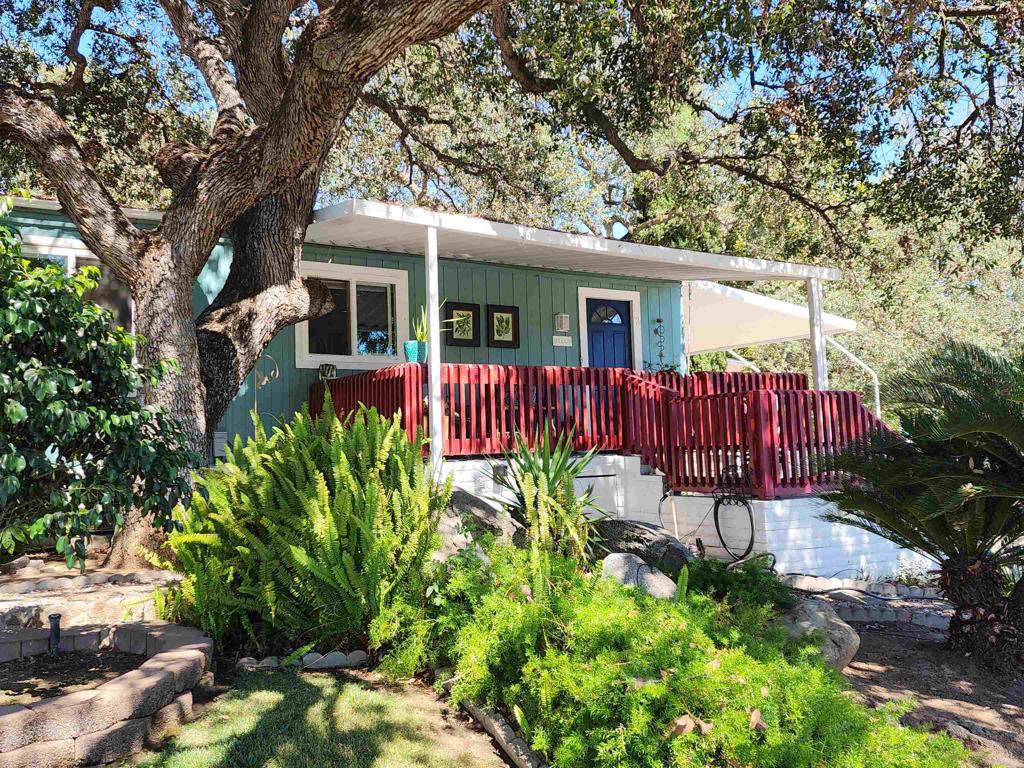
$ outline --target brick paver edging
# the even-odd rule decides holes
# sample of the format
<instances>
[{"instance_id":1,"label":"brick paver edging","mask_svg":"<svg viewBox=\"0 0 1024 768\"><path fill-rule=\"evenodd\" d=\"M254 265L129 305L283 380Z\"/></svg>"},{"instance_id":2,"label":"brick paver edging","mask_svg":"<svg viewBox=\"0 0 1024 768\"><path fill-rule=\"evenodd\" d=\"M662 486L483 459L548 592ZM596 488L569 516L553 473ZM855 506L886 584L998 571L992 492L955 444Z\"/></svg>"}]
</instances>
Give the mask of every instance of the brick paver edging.
<instances>
[{"instance_id":1,"label":"brick paver edging","mask_svg":"<svg viewBox=\"0 0 1024 768\"><path fill-rule=\"evenodd\" d=\"M192 691L212 661L212 641L197 629L156 621L70 628L62 633L62 650L113 649L149 657L141 666L91 690L70 693L25 706L17 705L0 706L0 768L65 768L98 765L129 757L148 744L158 743L164 735L191 714ZM10 659L46 651L45 630L7 630L0 637L0 652ZM13 655L13 643L18 645L17 655Z\"/></svg>"}]
</instances>

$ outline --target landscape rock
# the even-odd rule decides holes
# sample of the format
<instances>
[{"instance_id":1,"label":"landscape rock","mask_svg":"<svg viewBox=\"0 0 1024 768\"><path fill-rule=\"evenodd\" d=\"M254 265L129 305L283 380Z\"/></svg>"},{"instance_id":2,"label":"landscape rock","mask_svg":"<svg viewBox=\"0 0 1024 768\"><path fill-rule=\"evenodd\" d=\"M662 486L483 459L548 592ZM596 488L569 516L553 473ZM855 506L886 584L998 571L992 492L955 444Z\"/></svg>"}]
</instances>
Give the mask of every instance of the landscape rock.
<instances>
[{"instance_id":1,"label":"landscape rock","mask_svg":"<svg viewBox=\"0 0 1024 768\"><path fill-rule=\"evenodd\" d=\"M647 564L643 559L632 553L612 553L605 558L602 566L603 574L627 586L638 586L653 597L661 599L674 599L677 587L674 581L659 570Z\"/></svg>"},{"instance_id":2,"label":"landscape rock","mask_svg":"<svg viewBox=\"0 0 1024 768\"><path fill-rule=\"evenodd\" d=\"M436 559L443 561L469 546L486 533L494 534L500 541L524 547L526 540L526 529L505 510L463 489L456 488L453 492L448 507L440 517L438 529L441 539L441 546L435 554Z\"/></svg>"},{"instance_id":3,"label":"landscape rock","mask_svg":"<svg viewBox=\"0 0 1024 768\"><path fill-rule=\"evenodd\" d=\"M236 670L240 672L251 672L255 670L259 662L253 657L246 656L239 659L236 663Z\"/></svg>"},{"instance_id":4,"label":"landscape rock","mask_svg":"<svg viewBox=\"0 0 1024 768\"><path fill-rule=\"evenodd\" d=\"M0 574L10 574L28 566L30 560L27 555L23 555L6 563L0 564Z\"/></svg>"},{"instance_id":5,"label":"landscape rock","mask_svg":"<svg viewBox=\"0 0 1024 768\"><path fill-rule=\"evenodd\" d=\"M191 691L187 691L176 698L169 704L158 710L150 719L146 740L149 745L157 746L166 738L176 733L179 727L189 719L192 713L193 697Z\"/></svg>"},{"instance_id":6,"label":"landscape rock","mask_svg":"<svg viewBox=\"0 0 1024 768\"><path fill-rule=\"evenodd\" d=\"M597 548L604 553L630 553L637 556L658 570L675 578L683 566L695 559L694 554L681 542L662 527L647 523L610 518L594 521L593 527L600 540Z\"/></svg>"},{"instance_id":7,"label":"landscape rock","mask_svg":"<svg viewBox=\"0 0 1024 768\"><path fill-rule=\"evenodd\" d=\"M347 655L339 651L332 651L318 658L306 667L310 669L325 669L344 668L350 666L349 660Z\"/></svg>"},{"instance_id":8,"label":"landscape rock","mask_svg":"<svg viewBox=\"0 0 1024 768\"><path fill-rule=\"evenodd\" d=\"M351 651L348 655L348 662L350 666L359 666L365 664L368 659L368 655L365 651L356 649L358 650Z\"/></svg>"},{"instance_id":9,"label":"landscape rock","mask_svg":"<svg viewBox=\"0 0 1024 768\"><path fill-rule=\"evenodd\" d=\"M264 658L256 665L256 669L262 671L275 671L281 669L281 663L279 658L275 656L269 656Z\"/></svg>"},{"instance_id":10,"label":"landscape rock","mask_svg":"<svg viewBox=\"0 0 1024 768\"><path fill-rule=\"evenodd\" d=\"M856 631L841 619L827 602L817 599L805 599L781 617L780 621L791 637L798 638L814 630L822 632L826 637L821 647L822 655L828 664L838 670L845 668L854 657L860 645L860 638Z\"/></svg>"}]
</instances>

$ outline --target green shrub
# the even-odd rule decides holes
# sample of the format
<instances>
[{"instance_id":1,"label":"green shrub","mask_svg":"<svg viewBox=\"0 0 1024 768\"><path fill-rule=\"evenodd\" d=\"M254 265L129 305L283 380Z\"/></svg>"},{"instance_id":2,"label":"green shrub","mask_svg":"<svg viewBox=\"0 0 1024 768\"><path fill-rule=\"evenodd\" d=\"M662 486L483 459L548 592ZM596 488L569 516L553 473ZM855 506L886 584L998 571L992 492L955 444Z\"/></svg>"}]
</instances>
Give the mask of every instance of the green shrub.
<instances>
[{"instance_id":1,"label":"green shrub","mask_svg":"<svg viewBox=\"0 0 1024 768\"><path fill-rule=\"evenodd\" d=\"M701 559L689 564L688 587L692 591L707 594L730 605L765 606L772 608L788 609L795 605L796 600L794 592L766 567L765 558L755 558L731 569L725 562L714 559Z\"/></svg>"},{"instance_id":2,"label":"green shrub","mask_svg":"<svg viewBox=\"0 0 1024 768\"><path fill-rule=\"evenodd\" d=\"M773 609L754 600L719 601L694 589L701 568L690 569L690 591L683 601L660 601L596 575L583 573L572 558L551 557L547 600L536 600L529 585L534 575L529 553L492 545L488 550L489 567L461 558L441 590L439 626L456 630L454 640L441 645L442 663L453 663L457 674L452 697L501 708L555 768L755 765L759 768L947 768L961 764L966 754L958 742L897 726L898 708L869 710L845 696L842 677L822 664L812 644L796 643L766 621ZM671 731L687 716L704 725L674 736ZM759 610L759 621L744 627L742 615ZM731 588L737 596L746 577L741 574ZM758 717L765 728L752 726Z\"/></svg>"},{"instance_id":3,"label":"green shrub","mask_svg":"<svg viewBox=\"0 0 1024 768\"><path fill-rule=\"evenodd\" d=\"M50 536L70 567L77 561L84 566L85 536L96 527L122 524L125 512L134 507L153 517L155 525L170 529L172 509L189 490L187 470L199 462L178 422L163 409L144 405L138 397L145 384L154 382L167 371L168 364L144 367L134 362L138 340L122 328L113 327L111 313L84 297L95 286L99 271L88 267L70 276L59 263L21 257L21 240L11 228L0 224L0 553L9 552L25 541ZM0 218L12 204L11 198L0 197Z\"/></svg>"},{"instance_id":4,"label":"green shrub","mask_svg":"<svg viewBox=\"0 0 1024 768\"><path fill-rule=\"evenodd\" d=\"M378 650L403 640L422 645L421 619L428 582L429 555L437 545L437 518L450 497L450 487L437 487L424 459L422 440L409 440L398 418L382 419L374 409L361 408L346 425L338 421L328 400L323 415L312 419L304 410L268 437L255 417L255 436L244 443L237 438L225 461L201 474L190 508L179 513L183 531L171 535L167 544L188 577L169 602L169 611L198 623L223 645L244 632L256 645L312 643L328 647L356 639Z\"/></svg>"},{"instance_id":5,"label":"green shrub","mask_svg":"<svg viewBox=\"0 0 1024 768\"><path fill-rule=\"evenodd\" d=\"M591 524L592 517L605 515L594 502L589 488L582 495L576 492L574 482L590 462L595 452L591 450L581 456L573 456L573 434L562 432L553 444L551 439L552 427L546 424L531 447L521 435L516 435L516 450L504 456L508 474L492 473L494 481L512 493L513 501L508 506L511 515L526 527L537 527L537 535L545 540L538 544L548 550L560 552L581 560L589 555L595 534Z\"/></svg>"}]
</instances>

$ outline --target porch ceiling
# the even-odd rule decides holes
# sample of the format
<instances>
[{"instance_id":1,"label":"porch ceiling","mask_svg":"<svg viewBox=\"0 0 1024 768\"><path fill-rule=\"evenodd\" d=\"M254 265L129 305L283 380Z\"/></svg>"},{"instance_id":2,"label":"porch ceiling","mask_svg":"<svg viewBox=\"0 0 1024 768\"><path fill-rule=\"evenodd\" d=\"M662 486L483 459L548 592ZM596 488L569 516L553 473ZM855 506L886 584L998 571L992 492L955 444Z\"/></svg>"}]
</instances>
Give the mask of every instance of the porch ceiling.
<instances>
[{"instance_id":1,"label":"porch ceiling","mask_svg":"<svg viewBox=\"0 0 1024 768\"><path fill-rule=\"evenodd\" d=\"M492 221L470 216L440 213L421 208L359 199L355 199L317 210L307 231L307 242L423 255L426 226L438 229L438 253L440 257L616 275L677 280L716 279L720 280L839 279L840 271L786 262L741 258L728 255L644 245L588 235L567 233Z\"/></svg>"},{"instance_id":2,"label":"porch ceiling","mask_svg":"<svg viewBox=\"0 0 1024 768\"><path fill-rule=\"evenodd\" d=\"M690 321L687 343L691 354L809 338L809 311L807 307L755 293L704 281L695 281L690 284ZM858 325L854 320L828 313L822 313L824 335L833 335L855 331Z\"/></svg>"}]
</instances>

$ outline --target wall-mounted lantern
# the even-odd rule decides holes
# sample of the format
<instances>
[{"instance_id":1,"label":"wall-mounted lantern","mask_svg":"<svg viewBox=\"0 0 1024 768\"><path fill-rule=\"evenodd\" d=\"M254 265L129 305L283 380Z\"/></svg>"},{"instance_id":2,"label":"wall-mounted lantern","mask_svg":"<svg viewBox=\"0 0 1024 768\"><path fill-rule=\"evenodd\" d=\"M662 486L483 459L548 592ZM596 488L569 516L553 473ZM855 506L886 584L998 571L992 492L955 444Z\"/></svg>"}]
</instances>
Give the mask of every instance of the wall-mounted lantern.
<instances>
[{"instance_id":1,"label":"wall-mounted lantern","mask_svg":"<svg viewBox=\"0 0 1024 768\"><path fill-rule=\"evenodd\" d=\"M565 333L570 331L570 316L566 313L557 313L554 317L554 329L556 332Z\"/></svg>"}]
</instances>

